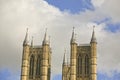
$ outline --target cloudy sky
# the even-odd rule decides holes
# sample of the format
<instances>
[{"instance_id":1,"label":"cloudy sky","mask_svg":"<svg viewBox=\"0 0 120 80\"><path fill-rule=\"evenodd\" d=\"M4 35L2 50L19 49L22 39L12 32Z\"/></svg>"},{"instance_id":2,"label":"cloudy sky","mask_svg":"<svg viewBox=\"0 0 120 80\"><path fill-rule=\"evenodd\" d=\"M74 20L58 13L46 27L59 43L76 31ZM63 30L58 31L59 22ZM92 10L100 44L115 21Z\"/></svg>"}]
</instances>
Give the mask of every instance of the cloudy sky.
<instances>
[{"instance_id":1,"label":"cloudy sky","mask_svg":"<svg viewBox=\"0 0 120 80\"><path fill-rule=\"evenodd\" d=\"M119 53L120 47L119 48L120 42L120 10L119 6L120 0L0 0L0 80L20 80L21 63L22 57L22 44L25 36L26 30L26 28L29 28L29 42L31 41L31 37L34 36L34 45L41 45L43 38L45 30L45 28L48 28L48 34L51 38L52 56L52 76L51 80L61 80L61 68L63 59L64 49L67 49L67 57L69 60L70 44L70 40L73 26L75 27L75 31L78 44L82 44L90 42L93 25L97 26L96 27L95 29L98 45L98 58L97 62L98 62L97 68L98 74L98 80L119 80L120 78L120 51Z\"/></svg>"}]
</instances>

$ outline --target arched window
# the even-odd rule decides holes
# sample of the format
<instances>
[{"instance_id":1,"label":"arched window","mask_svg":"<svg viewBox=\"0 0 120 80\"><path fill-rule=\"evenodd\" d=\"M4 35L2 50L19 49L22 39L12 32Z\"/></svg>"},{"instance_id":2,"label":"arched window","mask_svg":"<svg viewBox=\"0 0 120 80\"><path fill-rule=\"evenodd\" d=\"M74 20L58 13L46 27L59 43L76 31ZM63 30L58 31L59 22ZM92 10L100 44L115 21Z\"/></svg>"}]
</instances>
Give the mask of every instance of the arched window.
<instances>
[{"instance_id":1,"label":"arched window","mask_svg":"<svg viewBox=\"0 0 120 80\"><path fill-rule=\"evenodd\" d=\"M37 59L36 70L36 75L39 76L40 74L40 72L41 60L39 55Z\"/></svg>"},{"instance_id":2,"label":"arched window","mask_svg":"<svg viewBox=\"0 0 120 80\"><path fill-rule=\"evenodd\" d=\"M82 73L82 56L80 54L78 57L78 75L81 75Z\"/></svg>"},{"instance_id":3,"label":"arched window","mask_svg":"<svg viewBox=\"0 0 120 80\"><path fill-rule=\"evenodd\" d=\"M87 54L85 57L85 74L89 74L89 58Z\"/></svg>"},{"instance_id":4,"label":"arched window","mask_svg":"<svg viewBox=\"0 0 120 80\"><path fill-rule=\"evenodd\" d=\"M33 78L34 70L34 58L33 54L30 58L30 63L29 72L30 78Z\"/></svg>"}]
</instances>

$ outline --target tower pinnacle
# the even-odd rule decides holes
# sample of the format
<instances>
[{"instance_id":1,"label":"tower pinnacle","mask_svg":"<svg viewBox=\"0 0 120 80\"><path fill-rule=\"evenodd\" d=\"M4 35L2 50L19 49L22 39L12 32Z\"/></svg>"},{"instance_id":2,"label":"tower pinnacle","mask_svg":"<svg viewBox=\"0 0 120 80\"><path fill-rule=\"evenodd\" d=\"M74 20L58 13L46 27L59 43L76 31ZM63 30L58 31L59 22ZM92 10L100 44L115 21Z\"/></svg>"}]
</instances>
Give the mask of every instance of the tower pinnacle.
<instances>
[{"instance_id":1,"label":"tower pinnacle","mask_svg":"<svg viewBox=\"0 0 120 80\"><path fill-rule=\"evenodd\" d=\"M71 39L71 43L76 43L76 40L74 31L75 27L73 27L73 30Z\"/></svg>"},{"instance_id":2,"label":"tower pinnacle","mask_svg":"<svg viewBox=\"0 0 120 80\"><path fill-rule=\"evenodd\" d=\"M24 40L23 45L28 45L28 29L27 27L25 39Z\"/></svg>"},{"instance_id":3,"label":"tower pinnacle","mask_svg":"<svg viewBox=\"0 0 120 80\"><path fill-rule=\"evenodd\" d=\"M47 36L47 27L45 33L44 37L43 44L49 44Z\"/></svg>"},{"instance_id":4,"label":"tower pinnacle","mask_svg":"<svg viewBox=\"0 0 120 80\"><path fill-rule=\"evenodd\" d=\"M66 63L66 51L65 49L63 60L63 65L67 64Z\"/></svg>"},{"instance_id":5,"label":"tower pinnacle","mask_svg":"<svg viewBox=\"0 0 120 80\"><path fill-rule=\"evenodd\" d=\"M97 43L97 41L95 35L95 31L94 30L95 26L93 26L93 31L91 41L90 43Z\"/></svg>"}]
</instances>

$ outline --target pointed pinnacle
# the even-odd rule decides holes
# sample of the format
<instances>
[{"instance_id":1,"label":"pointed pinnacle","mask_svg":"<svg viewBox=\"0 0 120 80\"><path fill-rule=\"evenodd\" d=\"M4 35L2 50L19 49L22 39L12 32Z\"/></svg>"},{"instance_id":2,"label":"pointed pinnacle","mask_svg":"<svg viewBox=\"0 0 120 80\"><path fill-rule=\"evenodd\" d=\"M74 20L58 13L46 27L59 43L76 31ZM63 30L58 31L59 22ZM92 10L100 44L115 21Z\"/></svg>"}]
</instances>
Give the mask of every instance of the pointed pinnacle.
<instances>
[{"instance_id":1,"label":"pointed pinnacle","mask_svg":"<svg viewBox=\"0 0 120 80\"><path fill-rule=\"evenodd\" d=\"M94 30L95 28L95 26L93 26L93 31L91 40L91 44L93 42L97 43Z\"/></svg>"},{"instance_id":2,"label":"pointed pinnacle","mask_svg":"<svg viewBox=\"0 0 120 80\"><path fill-rule=\"evenodd\" d=\"M44 37L43 44L50 44L48 43L47 34L47 28L46 28Z\"/></svg>"},{"instance_id":3,"label":"pointed pinnacle","mask_svg":"<svg viewBox=\"0 0 120 80\"><path fill-rule=\"evenodd\" d=\"M73 30L71 39L71 43L75 43L76 40L74 31L75 27L73 27Z\"/></svg>"},{"instance_id":4,"label":"pointed pinnacle","mask_svg":"<svg viewBox=\"0 0 120 80\"><path fill-rule=\"evenodd\" d=\"M64 66L66 62L66 49L65 49L63 61Z\"/></svg>"},{"instance_id":5,"label":"pointed pinnacle","mask_svg":"<svg viewBox=\"0 0 120 80\"><path fill-rule=\"evenodd\" d=\"M27 45L28 43L28 27L26 30L26 35L24 40L23 45Z\"/></svg>"}]
</instances>

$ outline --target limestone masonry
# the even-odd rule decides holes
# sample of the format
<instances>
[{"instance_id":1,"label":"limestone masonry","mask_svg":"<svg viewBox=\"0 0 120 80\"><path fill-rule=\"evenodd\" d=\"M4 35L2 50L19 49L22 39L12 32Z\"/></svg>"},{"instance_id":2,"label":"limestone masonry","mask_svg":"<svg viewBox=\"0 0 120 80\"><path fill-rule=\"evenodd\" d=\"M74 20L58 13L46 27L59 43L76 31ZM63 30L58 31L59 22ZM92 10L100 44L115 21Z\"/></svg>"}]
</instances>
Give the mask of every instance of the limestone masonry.
<instances>
[{"instance_id":1,"label":"limestone masonry","mask_svg":"<svg viewBox=\"0 0 120 80\"><path fill-rule=\"evenodd\" d=\"M94 28L93 31L91 40L89 44L82 44L78 45L78 42L77 44L75 36L74 27L73 29L72 36L70 42L70 47L71 45L70 52L70 63L67 63L65 53L64 55L62 67L62 80L97 80L97 43L95 35ZM46 30L42 44L42 45L39 46L33 45L33 41L32 39L31 44L28 44L28 28L26 34L23 44L23 52L22 57L21 74L21 80L50 80L51 74L51 51L50 42L47 37L47 30Z\"/></svg>"}]
</instances>

